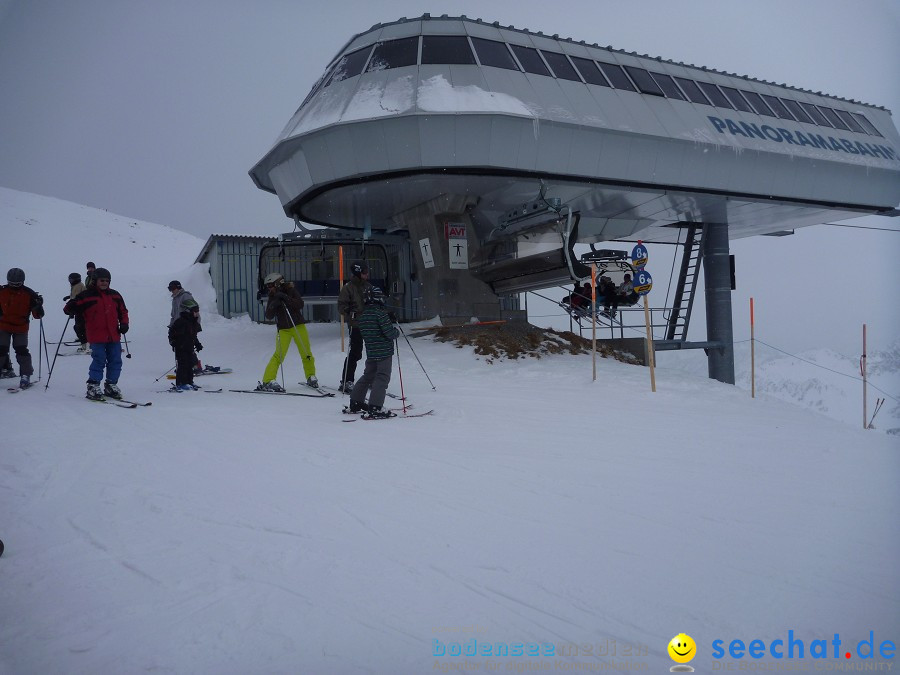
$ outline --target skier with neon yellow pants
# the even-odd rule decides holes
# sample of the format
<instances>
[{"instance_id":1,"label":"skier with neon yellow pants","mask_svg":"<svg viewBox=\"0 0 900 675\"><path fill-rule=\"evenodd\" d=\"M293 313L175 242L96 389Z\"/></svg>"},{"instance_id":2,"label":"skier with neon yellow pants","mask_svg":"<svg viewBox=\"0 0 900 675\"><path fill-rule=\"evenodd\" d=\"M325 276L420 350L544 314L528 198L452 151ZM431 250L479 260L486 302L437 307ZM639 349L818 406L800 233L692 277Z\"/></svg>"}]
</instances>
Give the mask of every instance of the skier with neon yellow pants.
<instances>
[{"instance_id":1,"label":"skier with neon yellow pants","mask_svg":"<svg viewBox=\"0 0 900 675\"><path fill-rule=\"evenodd\" d=\"M295 343L302 359L304 373L309 387L318 387L315 368L315 360L312 353L308 333L302 313L304 302L294 284L285 281L281 273L271 273L265 277L265 283L268 293L268 299L265 311L265 319L275 319L277 328L276 349L265 370L262 381L257 389L269 391L285 391L276 381L279 366L283 363L292 341Z\"/></svg>"}]
</instances>

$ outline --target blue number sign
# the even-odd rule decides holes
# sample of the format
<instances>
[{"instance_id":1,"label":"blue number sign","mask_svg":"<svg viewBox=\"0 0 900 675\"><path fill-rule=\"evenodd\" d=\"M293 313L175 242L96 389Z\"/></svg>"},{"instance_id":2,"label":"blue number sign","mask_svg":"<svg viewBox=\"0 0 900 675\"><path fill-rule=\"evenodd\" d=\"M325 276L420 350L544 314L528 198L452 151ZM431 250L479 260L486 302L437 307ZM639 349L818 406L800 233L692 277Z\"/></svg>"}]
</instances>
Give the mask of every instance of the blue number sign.
<instances>
[{"instance_id":1,"label":"blue number sign","mask_svg":"<svg viewBox=\"0 0 900 675\"><path fill-rule=\"evenodd\" d=\"M633 282L634 291L641 296L647 295L652 288L652 277L646 270L641 269L636 272Z\"/></svg>"},{"instance_id":2,"label":"blue number sign","mask_svg":"<svg viewBox=\"0 0 900 675\"><path fill-rule=\"evenodd\" d=\"M638 269L641 269L645 267L648 261L648 257L649 253L647 248L642 243L638 243L633 249L631 255L633 266Z\"/></svg>"}]
</instances>

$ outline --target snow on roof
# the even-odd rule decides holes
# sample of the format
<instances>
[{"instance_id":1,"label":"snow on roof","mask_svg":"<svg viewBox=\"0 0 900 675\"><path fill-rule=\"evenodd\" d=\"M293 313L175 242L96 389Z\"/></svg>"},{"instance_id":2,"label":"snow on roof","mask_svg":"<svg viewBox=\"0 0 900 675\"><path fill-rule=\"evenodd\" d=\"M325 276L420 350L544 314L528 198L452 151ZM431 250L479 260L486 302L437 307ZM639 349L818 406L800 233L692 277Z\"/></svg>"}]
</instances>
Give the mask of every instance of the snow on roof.
<instances>
[{"instance_id":1,"label":"snow on roof","mask_svg":"<svg viewBox=\"0 0 900 675\"><path fill-rule=\"evenodd\" d=\"M392 22L375 24L367 30L354 35L338 53L336 60L354 40L373 31L388 26L417 21L467 21L475 23L484 24L516 32L599 49L604 49L611 52L668 63L709 73L714 73L731 77L737 77L751 81L830 98L858 105L862 105L887 111L885 107L845 98L819 91L815 92L811 90L734 73L718 70L704 66L698 66L656 56L615 48L610 45L605 46L555 34L548 36L542 32L518 28L512 25L503 26L499 21L490 22L477 18L473 19L464 15L456 16L441 15L440 17L432 17L429 13L425 13L420 17L416 17L411 19L404 17Z\"/></svg>"}]
</instances>

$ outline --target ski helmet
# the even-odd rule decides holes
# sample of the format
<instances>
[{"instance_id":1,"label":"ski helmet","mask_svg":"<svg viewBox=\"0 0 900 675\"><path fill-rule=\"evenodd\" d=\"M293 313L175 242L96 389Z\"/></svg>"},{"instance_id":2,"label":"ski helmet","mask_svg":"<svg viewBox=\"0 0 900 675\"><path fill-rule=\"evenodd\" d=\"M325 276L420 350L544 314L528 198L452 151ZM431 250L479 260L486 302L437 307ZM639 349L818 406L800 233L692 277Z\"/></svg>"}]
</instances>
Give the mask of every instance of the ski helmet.
<instances>
[{"instance_id":1,"label":"ski helmet","mask_svg":"<svg viewBox=\"0 0 900 675\"><path fill-rule=\"evenodd\" d=\"M96 268L93 276L95 280L99 280L104 279L111 281L111 275L108 269L104 268Z\"/></svg>"},{"instance_id":2,"label":"ski helmet","mask_svg":"<svg viewBox=\"0 0 900 675\"><path fill-rule=\"evenodd\" d=\"M284 281L284 278L282 274L276 272L272 272L267 275L264 280L264 285L268 286L278 284Z\"/></svg>"},{"instance_id":3,"label":"ski helmet","mask_svg":"<svg viewBox=\"0 0 900 675\"><path fill-rule=\"evenodd\" d=\"M182 287L181 282L177 280L173 280L171 281L170 281L167 288L171 291L174 289L181 289Z\"/></svg>"},{"instance_id":4,"label":"ski helmet","mask_svg":"<svg viewBox=\"0 0 900 675\"><path fill-rule=\"evenodd\" d=\"M384 294L381 288L376 286L372 286L366 290L364 298L365 304L372 304L385 305L385 299Z\"/></svg>"},{"instance_id":5,"label":"ski helmet","mask_svg":"<svg viewBox=\"0 0 900 675\"><path fill-rule=\"evenodd\" d=\"M71 285L75 285L81 282L81 276L78 272L74 272L68 275L68 280Z\"/></svg>"},{"instance_id":6,"label":"ski helmet","mask_svg":"<svg viewBox=\"0 0 900 675\"><path fill-rule=\"evenodd\" d=\"M180 312L193 312L194 310L199 311L199 305L195 300L191 299L187 299L181 303L180 308Z\"/></svg>"},{"instance_id":7,"label":"ski helmet","mask_svg":"<svg viewBox=\"0 0 900 675\"><path fill-rule=\"evenodd\" d=\"M19 287L23 285L25 280L25 274L23 270L19 268L11 268L7 274L7 280L10 286Z\"/></svg>"},{"instance_id":8,"label":"ski helmet","mask_svg":"<svg viewBox=\"0 0 900 675\"><path fill-rule=\"evenodd\" d=\"M352 275L359 277L363 274L369 272L369 269L366 263L354 263L351 268Z\"/></svg>"}]
</instances>

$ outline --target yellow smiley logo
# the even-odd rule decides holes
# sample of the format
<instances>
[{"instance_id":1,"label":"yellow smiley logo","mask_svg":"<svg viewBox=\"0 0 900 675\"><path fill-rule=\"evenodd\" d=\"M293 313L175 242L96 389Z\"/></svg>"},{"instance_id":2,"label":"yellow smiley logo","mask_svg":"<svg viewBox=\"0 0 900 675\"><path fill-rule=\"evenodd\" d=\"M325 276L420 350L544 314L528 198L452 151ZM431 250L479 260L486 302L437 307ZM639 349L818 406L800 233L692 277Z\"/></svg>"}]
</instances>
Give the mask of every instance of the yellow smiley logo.
<instances>
[{"instance_id":1,"label":"yellow smiley logo","mask_svg":"<svg viewBox=\"0 0 900 675\"><path fill-rule=\"evenodd\" d=\"M696 644L692 637L684 633L680 633L672 638L668 644L668 652L673 661L680 663L688 663L694 658L696 651Z\"/></svg>"}]
</instances>

